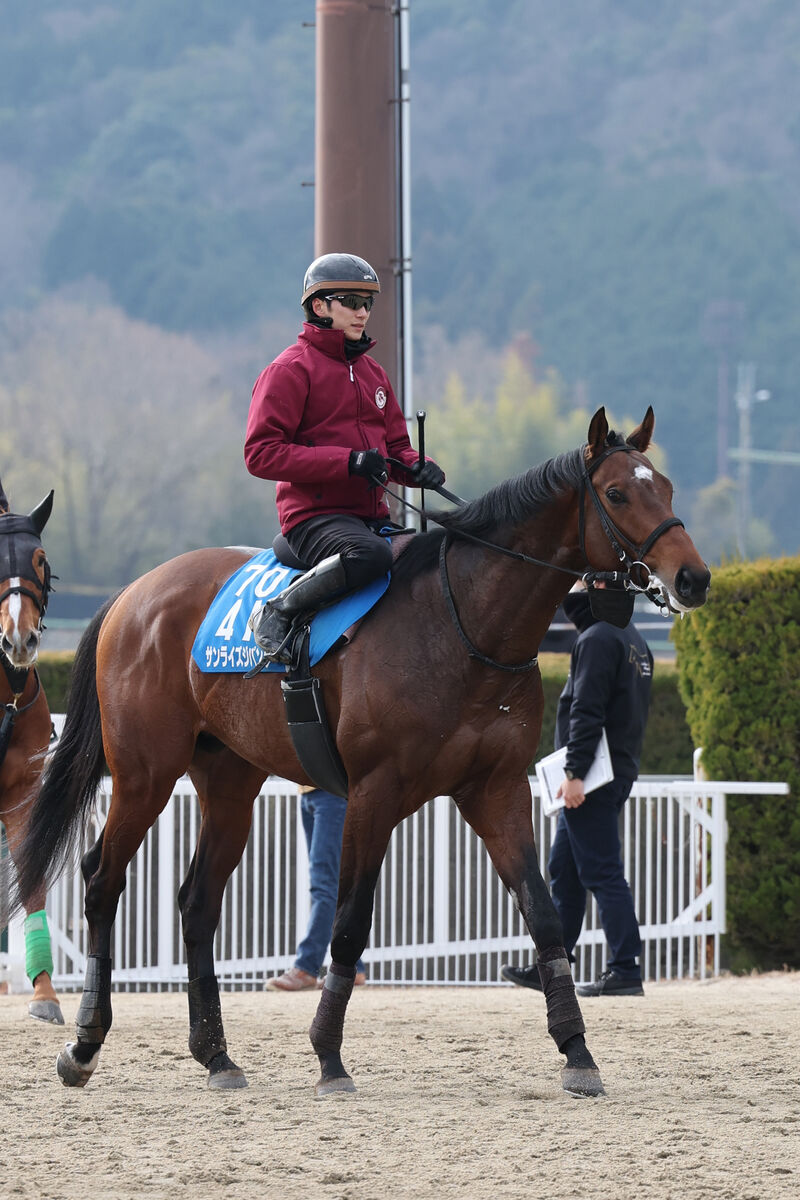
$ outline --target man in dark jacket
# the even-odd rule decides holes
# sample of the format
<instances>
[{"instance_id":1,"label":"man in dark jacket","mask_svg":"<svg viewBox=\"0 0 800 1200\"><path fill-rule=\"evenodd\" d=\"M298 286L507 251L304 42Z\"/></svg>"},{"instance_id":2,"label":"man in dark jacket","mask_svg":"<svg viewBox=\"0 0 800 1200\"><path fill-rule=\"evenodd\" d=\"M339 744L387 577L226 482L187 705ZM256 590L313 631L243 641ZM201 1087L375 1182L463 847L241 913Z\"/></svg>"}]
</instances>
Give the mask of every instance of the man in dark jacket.
<instances>
[{"instance_id":1,"label":"man in dark jacket","mask_svg":"<svg viewBox=\"0 0 800 1200\"><path fill-rule=\"evenodd\" d=\"M548 862L553 900L563 926L564 944L570 957L577 942L586 911L587 890L595 896L609 948L608 968L595 983L576 986L581 996L643 995L639 958L641 943L632 894L624 876L619 833L619 815L638 773L649 704L653 662L649 647L631 622L623 630L593 617L584 584L578 583L564 601L564 611L580 632L571 652L570 673L559 700L555 744L566 747L565 780L558 793L564 800ZM605 726L615 778L609 783L585 795L583 784ZM541 990L537 968L502 967L501 976L515 983Z\"/></svg>"},{"instance_id":2,"label":"man in dark jacket","mask_svg":"<svg viewBox=\"0 0 800 1200\"><path fill-rule=\"evenodd\" d=\"M307 319L297 340L260 374L253 388L244 453L247 470L260 478L277 480L276 498L281 529L297 559L313 568L264 606L253 622L254 638L269 659L289 662L286 639L293 617L316 609L334 597L375 581L391 567L391 548L378 531L390 514L378 481L432 488L442 485L446 476L432 459L420 464L408 436L405 419L385 371L368 353L376 343L365 334L371 308L381 288L376 273L366 261L353 254L331 253L314 260L306 272L302 297ZM389 456L402 462L405 470L386 462Z\"/></svg>"}]
</instances>

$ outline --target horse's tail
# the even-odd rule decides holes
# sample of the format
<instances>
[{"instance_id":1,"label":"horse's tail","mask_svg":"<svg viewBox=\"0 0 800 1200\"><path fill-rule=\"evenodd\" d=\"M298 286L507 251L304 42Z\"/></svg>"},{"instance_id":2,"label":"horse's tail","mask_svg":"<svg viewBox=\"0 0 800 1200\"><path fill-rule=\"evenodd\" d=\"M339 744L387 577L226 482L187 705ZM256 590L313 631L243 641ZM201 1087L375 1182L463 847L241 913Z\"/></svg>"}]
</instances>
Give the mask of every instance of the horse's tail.
<instances>
[{"instance_id":1,"label":"horse's tail","mask_svg":"<svg viewBox=\"0 0 800 1200\"><path fill-rule=\"evenodd\" d=\"M12 911L17 910L44 885L50 886L73 856L81 838L105 768L100 708L97 690L96 651L100 628L118 593L108 600L90 622L78 645L72 669L64 728L58 744L43 773L39 789L33 804L26 833L14 857L17 878L12 897Z\"/></svg>"}]
</instances>

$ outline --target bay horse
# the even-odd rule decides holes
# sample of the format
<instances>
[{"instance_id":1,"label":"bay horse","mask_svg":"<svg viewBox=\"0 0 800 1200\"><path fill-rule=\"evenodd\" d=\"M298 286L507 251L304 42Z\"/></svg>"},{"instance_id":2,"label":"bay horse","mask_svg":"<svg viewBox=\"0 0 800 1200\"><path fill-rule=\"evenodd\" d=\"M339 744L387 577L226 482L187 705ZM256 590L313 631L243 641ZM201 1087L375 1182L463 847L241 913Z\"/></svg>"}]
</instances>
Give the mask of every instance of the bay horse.
<instances>
[{"instance_id":1,"label":"bay horse","mask_svg":"<svg viewBox=\"0 0 800 1200\"><path fill-rule=\"evenodd\" d=\"M53 491L27 516L12 514L3 488L0 482L0 681L0 709L3 715L0 730L0 819L5 827L12 862L26 830L32 803L50 741L52 724L48 705L36 668L50 585L50 571L40 537L52 509ZM34 1019L57 1024L65 1024L51 978L53 962L45 908L46 888L38 887L31 892L25 907L26 970L35 990L28 1011Z\"/></svg>"},{"instance_id":2,"label":"bay horse","mask_svg":"<svg viewBox=\"0 0 800 1200\"><path fill-rule=\"evenodd\" d=\"M355 1089L341 1059L344 1020L357 962L370 933L376 882L392 831L398 823L438 794L451 795L463 817L483 840L504 886L513 895L537 947L550 1033L563 1056L562 1087L576 1096L603 1095L601 1076L589 1050L559 921L537 863L527 771L540 736L544 693L534 656L558 606L577 576L625 569L626 580L680 613L705 603L711 575L671 507L672 485L645 456L655 426L652 408L628 439L610 432L603 408L590 421L587 444L503 483L456 512L439 515L440 530L413 535L394 565L390 587L349 644L330 653L315 667L349 785L338 900L328 972L309 1036L321 1066L317 1096ZM114 785L106 825L95 845L82 857L89 953L75 1041L61 1050L56 1067L65 1086L84 1086L92 1075L111 1022L111 932L128 865L185 771L197 789L202 817L197 847L178 896L188 964L189 1047L215 1088L247 1086L244 1074L228 1055L212 950L224 889L246 846L254 800L269 773L312 784L296 758L286 721L278 675L202 674L190 657L194 636L216 592L248 556L238 548L190 551L140 577L102 608L86 631L76 654L67 723L37 798L18 866L20 899L54 879L85 829L106 761Z\"/></svg>"}]
</instances>

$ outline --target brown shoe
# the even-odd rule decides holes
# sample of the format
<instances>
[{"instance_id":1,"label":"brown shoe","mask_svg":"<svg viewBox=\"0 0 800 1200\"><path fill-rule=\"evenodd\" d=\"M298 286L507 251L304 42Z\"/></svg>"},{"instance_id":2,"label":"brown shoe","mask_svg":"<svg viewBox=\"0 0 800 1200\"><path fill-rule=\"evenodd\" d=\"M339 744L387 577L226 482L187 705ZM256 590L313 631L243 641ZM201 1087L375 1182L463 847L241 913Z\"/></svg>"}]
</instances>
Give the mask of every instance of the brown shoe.
<instances>
[{"instance_id":1,"label":"brown shoe","mask_svg":"<svg viewBox=\"0 0 800 1200\"><path fill-rule=\"evenodd\" d=\"M291 991L291 992L316 989L318 981L317 977L293 965L281 975L268 980L265 986L267 990Z\"/></svg>"},{"instance_id":2,"label":"brown shoe","mask_svg":"<svg viewBox=\"0 0 800 1200\"><path fill-rule=\"evenodd\" d=\"M363 972L357 972L354 978L354 986L363 986L366 982L366 974ZM324 977L319 979L318 978L316 985L318 989L322 989L324 986Z\"/></svg>"}]
</instances>

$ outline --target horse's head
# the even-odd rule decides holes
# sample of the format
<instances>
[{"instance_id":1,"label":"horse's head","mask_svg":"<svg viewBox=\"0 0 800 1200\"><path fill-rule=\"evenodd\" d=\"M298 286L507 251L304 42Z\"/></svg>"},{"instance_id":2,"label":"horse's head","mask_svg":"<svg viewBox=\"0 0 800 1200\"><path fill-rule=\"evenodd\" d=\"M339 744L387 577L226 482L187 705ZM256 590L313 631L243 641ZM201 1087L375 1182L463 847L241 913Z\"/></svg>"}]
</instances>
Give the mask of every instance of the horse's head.
<instances>
[{"instance_id":1,"label":"horse's head","mask_svg":"<svg viewBox=\"0 0 800 1200\"><path fill-rule=\"evenodd\" d=\"M584 494L581 498L581 521L585 555L594 570L626 572L635 586L676 613L686 612L706 602L711 574L672 508L672 483L657 471L645 454L651 442L655 420L650 406L641 424L627 439L610 431L603 407L592 417L584 457Z\"/></svg>"},{"instance_id":2,"label":"horse's head","mask_svg":"<svg viewBox=\"0 0 800 1200\"><path fill-rule=\"evenodd\" d=\"M52 510L53 498L52 490L27 516L11 514L0 484L0 649L13 668L23 671L33 666L37 657L41 638L42 620L46 609L50 585L50 571L40 537Z\"/></svg>"}]
</instances>

